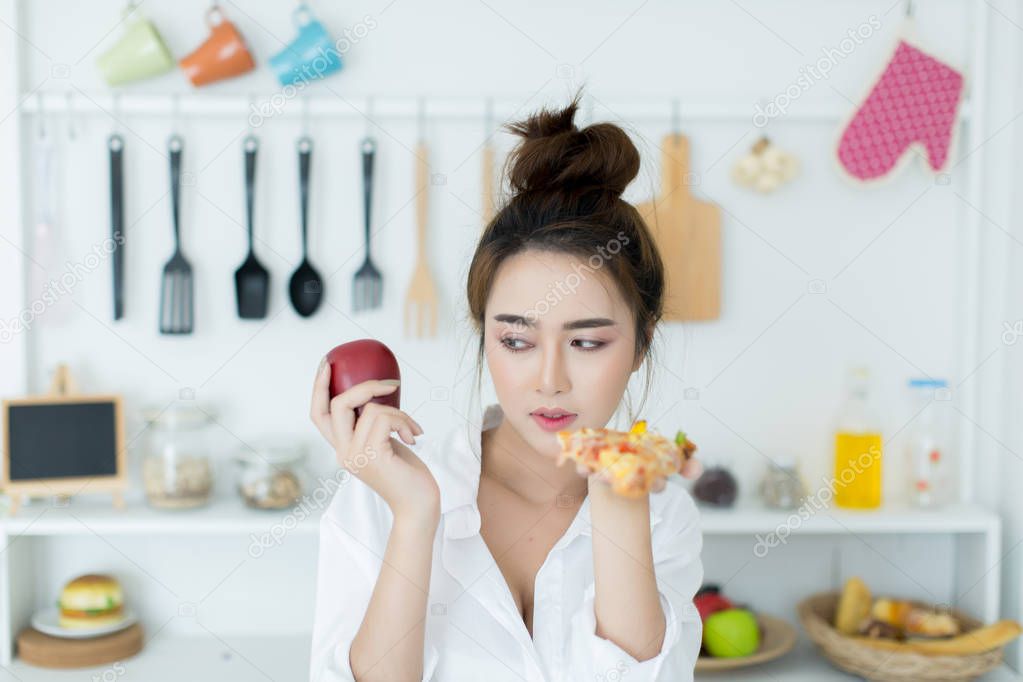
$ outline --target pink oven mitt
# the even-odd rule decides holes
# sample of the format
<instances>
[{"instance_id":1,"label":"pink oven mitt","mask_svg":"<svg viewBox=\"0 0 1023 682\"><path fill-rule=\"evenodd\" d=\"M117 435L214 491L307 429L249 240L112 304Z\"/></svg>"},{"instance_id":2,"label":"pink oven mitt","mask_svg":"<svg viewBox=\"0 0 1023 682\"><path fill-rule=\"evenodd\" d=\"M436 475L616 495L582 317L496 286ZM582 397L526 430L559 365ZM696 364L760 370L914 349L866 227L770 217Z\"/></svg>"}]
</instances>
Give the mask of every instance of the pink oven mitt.
<instances>
[{"instance_id":1,"label":"pink oven mitt","mask_svg":"<svg viewBox=\"0 0 1023 682\"><path fill-rule=\"evenodd\" d=\"M935 173L941 172L949 163L957 112L964 87L964 78L960 72L900 39L893 56L873 87L844 130L838 143L837 156L842 167L853 179L863 182L878 180L891 173L913 144L919 145L926 153L928 166Z\"/></svg>"}]
</instances>

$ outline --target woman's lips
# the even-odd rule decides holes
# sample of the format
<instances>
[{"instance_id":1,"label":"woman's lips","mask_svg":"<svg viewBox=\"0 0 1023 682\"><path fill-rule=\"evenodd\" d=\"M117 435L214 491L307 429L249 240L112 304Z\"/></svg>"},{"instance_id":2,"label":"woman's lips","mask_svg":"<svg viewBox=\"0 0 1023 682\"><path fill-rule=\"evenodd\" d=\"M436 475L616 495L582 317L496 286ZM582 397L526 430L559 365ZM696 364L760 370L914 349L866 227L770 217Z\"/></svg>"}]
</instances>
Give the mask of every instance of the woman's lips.
<instances>
[{"instance_id":1,"label":"woman's lips","mask_svg":"<svg viewBox=\"0 0 1023 682\"><path fill-rule=\"evenodd\" d=\"M577 415L573 414L568 414L553 418L543 416L537 413L533 413L529 416L544 430L550 432L555 432L564 429L569 424L576 419Z\"/></svg>"}]
</instances>

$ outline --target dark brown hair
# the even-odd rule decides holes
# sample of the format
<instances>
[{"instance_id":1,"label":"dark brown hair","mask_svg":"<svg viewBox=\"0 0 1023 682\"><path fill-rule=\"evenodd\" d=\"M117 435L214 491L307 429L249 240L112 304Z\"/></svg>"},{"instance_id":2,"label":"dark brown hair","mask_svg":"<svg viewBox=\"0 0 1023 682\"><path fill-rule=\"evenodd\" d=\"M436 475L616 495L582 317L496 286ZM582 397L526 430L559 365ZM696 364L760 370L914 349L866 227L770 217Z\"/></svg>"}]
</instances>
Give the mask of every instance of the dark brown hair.
<instances>
[{"instance_id":1,"label":"dark brown hair","mask_svg":"<svg viewBox=\"0 0 1023 682\"><path fill-rule=\"evenodd\" d=\"M504 126L508 131L522 138L506 160L505 169L511 196L484 228L469 267L467 282L468 312L474 332L478 335L477 384L481 381L484 353L485 307L499 266L510 257L530 249L574 255L595 269L602 269L616 285L634 315L637 360L650 354L655 329L663 314L665 281L662 260L653 237L636 208L622 199L622 193L640 171L639 151L623 129L612 123L596 123L580 129L573 123L581 99L581 90L565 108L558 110L542 109L524 120ZM649 389L650 367L648 362L646 376Z\"/></svg>"}]
</instances>

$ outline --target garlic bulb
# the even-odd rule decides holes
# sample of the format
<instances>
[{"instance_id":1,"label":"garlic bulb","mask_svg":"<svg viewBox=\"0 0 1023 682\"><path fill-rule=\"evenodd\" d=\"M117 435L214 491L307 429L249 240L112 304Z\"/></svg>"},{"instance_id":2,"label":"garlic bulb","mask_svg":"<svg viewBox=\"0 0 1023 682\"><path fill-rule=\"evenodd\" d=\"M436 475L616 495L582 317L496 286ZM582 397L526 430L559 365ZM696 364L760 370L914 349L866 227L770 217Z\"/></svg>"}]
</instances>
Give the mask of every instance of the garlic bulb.
<instances>
[{"instance_id":1,"label":"garlic bulb","mask_svg":"<svg viewBox=\"0 0 1023 682\"><path fill-rule=\"evenodd\" d=\"M784 184L790 181L798 174L799 162L794 156L777 147L767 137L762 137L755 143L747 154L737 160L732 169L732 180L740 185L766 194L774 191Z\"/></svg>"}]
</instances>

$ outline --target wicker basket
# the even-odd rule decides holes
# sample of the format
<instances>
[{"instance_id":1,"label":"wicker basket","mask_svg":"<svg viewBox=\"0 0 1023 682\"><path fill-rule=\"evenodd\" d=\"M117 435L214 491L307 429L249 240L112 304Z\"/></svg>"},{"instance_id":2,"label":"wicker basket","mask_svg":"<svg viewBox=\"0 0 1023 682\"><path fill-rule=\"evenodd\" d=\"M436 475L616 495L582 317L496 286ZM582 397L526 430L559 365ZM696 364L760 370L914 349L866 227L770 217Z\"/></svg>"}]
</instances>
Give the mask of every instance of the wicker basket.
<instances>
[{"instance_id":1,"label":"wicker basket","mask_svg":"<svg viewBox=\"0 0 1023 682\"><path fill-rule=\"evenodd\" d=\"M808 635L820 648L834 666L877 682L914 682L918 681L947 682L960 682L974 679L999 666L1003 658L1003 647L977 654L967 655L932 656L909 652L884 651L860 643L838 632L832 625L840 596L837 591L815 595L801 601L798 606L799 617ZM961 623L964 632L981 627L982 623L971 617L956 611L950 611ZM923 603L912 602L917 606L933 608Z\"/></svg>"}]
</instances>

